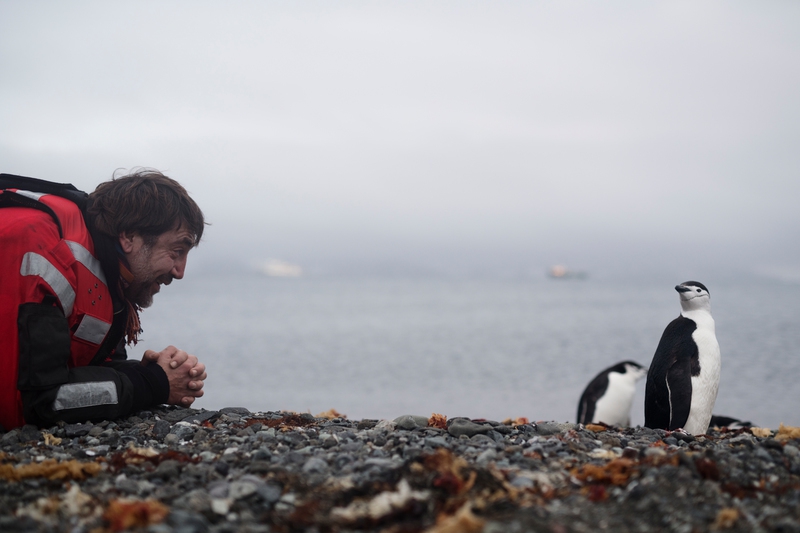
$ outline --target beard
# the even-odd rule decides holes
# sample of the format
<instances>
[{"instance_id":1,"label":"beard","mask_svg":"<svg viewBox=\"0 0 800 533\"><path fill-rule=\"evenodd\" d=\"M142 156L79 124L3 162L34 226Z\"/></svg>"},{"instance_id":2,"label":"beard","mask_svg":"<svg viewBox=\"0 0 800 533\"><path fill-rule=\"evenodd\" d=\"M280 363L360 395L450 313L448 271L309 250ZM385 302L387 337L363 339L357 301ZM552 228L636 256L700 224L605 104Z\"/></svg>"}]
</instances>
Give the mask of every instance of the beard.
<instances>
[{"instance_id":1,"label":"beard","mask_svg":"<svg viewBox=\"0 0 800 533\"><path fill-rule=\"evenodd\" d=\"M153 302L153 297L160 289L156 280L141 282L132 282L124 291L125 297L133 304L139 308L143 309L151 306Z\"/></svg>"},{"instance_id":2,"label":"beard","mask_svg":"<svg viewBox=\"0 0 800 533\"><path fill-rule=\"evenodd\" d=\"M149 264L151 253L150 247L144 246L136 256L129 258L130 267L131 271L134 276L134 280L123 291L125 298L140 309L148 308L152 305L154 295L160 291L160 284L168 285L172 282L172 277L169 273L157 277L152 271Z\"/></svg>"}]
</instances>

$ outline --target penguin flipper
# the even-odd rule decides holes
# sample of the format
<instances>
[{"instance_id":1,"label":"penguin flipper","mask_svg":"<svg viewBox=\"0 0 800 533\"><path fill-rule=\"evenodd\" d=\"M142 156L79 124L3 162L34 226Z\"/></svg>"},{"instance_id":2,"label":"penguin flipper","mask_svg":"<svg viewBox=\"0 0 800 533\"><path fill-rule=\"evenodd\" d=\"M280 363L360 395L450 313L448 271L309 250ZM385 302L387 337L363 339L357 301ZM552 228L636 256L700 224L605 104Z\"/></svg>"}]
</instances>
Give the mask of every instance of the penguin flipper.
<instances>
[{"instance_id":1,"label":"penguin flipper","mask_svg":"<svg viewBox=\"0 0 800 533\"><path fill-rule=\"evenodd\" d=\"M690 361L679 359L670 367L666 377L666 382L669 393L670 413L670 418L667 430L673 430L683 428L688 419L690 411L692 394L692 390Z\"/></svg>"},{"instance_id":2,"label":"penguin flipper","mask_svg":"<svg viewBox=\"0 0 800 533\"><path fill-rule=\"evenodd\" d=\"M652 375L648 374L646 385L645 400L645 427L656 429L667 429L670 423L670 401L665 379L661 379L658 374Z\"/></svg>"},{"instance_id":3,"label":"penguin flipper","mask_svg":"<svg viewBox=\"0 0 800 533\"><path fill-rule=\"evenodd\" d=\"M605 390L607 389L609 382L607 372L604 371L595 377L587 386L580 399L578 408L577 423L582 424L591 424L595 414L595 406Z\"/></svg>"},{"instance_id":4,"label":"penguin flipper","mask_svg":"<svg viewBox=\"0 0 800 533\"><path fill-rule=\"evenodd\" d=\"M645 398L645 427L672 430L682 427L688 418L691 401L691 361L697 357L697 347L690 338L697 325L691 320L680 315L667 326L657 347L647 375Z\"/></svg>"}]
</instances>

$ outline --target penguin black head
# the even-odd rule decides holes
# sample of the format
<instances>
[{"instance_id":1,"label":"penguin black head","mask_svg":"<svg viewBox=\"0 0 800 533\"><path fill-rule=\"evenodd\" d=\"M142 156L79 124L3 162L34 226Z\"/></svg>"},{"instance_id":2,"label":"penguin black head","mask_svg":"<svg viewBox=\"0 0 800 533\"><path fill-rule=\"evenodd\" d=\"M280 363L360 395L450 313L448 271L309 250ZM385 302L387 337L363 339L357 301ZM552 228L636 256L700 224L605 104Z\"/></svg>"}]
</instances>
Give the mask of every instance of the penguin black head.
<instances>
[{"instance_id":1,"label":"penguin black head","mask_svg":"<svg viewBox=\"0 0 800 533\"><path fill-rule=\"evenodd\" d=\"M609 368L608 371L627 375L635 381L646 375L648 369L633 361L623 361Z\"/></svg>"},{"instance_id":2,"label":"penguin black head","mask_svg":"<svg viewBox=\"0 0 800 533\"><path fill-rule=\"evenodd\" d=\"M679 293L682 309L687 310L697 309L703 307L710 307L710 294L706 286L699 282L695 281L686 281L676 286L675 290Z\"/></svg>"}]
</instances>

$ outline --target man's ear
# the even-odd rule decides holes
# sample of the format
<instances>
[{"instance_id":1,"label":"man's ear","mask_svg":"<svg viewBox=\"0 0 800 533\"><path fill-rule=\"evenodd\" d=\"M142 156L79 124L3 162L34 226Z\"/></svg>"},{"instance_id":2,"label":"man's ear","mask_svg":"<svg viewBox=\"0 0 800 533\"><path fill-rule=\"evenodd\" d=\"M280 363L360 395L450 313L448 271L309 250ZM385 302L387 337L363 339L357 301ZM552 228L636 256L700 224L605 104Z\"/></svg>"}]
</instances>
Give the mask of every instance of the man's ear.
<instances>
[{"instance_id":1,"label":"man's ear","mask_svg":"<svg viewBox=\"0 0 800 533\"><path fill-rule=\"evenodd\" d=\"M119 241L122 249L124 253L128 254L132 252L134 248L134 240L135 234L131 233L123 232L119 234Z\"/></svg>"}]
</instances>

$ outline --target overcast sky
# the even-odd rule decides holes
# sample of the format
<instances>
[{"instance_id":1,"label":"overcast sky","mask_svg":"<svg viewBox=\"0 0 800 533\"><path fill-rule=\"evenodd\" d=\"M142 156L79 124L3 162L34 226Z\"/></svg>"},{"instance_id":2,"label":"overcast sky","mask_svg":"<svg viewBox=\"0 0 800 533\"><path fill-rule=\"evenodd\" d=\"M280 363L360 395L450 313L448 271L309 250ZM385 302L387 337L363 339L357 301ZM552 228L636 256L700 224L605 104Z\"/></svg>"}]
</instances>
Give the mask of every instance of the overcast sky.
<instances>
[{"instance_id":1,"label":"overcast sky","mask_svg":"<svg viewBox=\"0 0 800 533\"><path fill-rule=\"evenodd\" d=\"M89 191L119 168L156 167L185 185L212 222L190 270L241 269L272 257L294 262L315 273L363 271L541 273L550 264L565 263L603 278L652 272L676 280L756 273L800 282L800 3L794 2L188 2L31 2L0 0L0 171L71 183Z\"/></svg>"}]
</instances>

